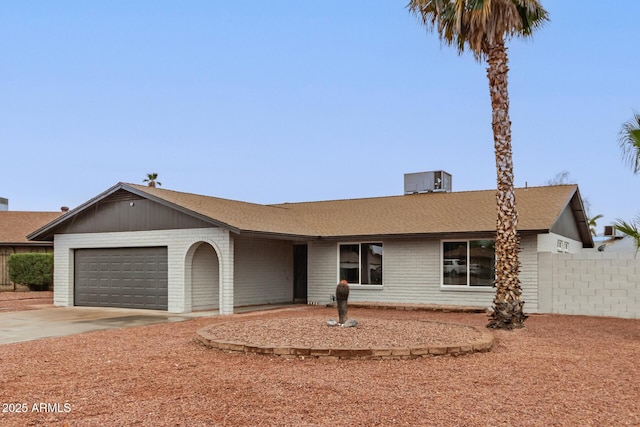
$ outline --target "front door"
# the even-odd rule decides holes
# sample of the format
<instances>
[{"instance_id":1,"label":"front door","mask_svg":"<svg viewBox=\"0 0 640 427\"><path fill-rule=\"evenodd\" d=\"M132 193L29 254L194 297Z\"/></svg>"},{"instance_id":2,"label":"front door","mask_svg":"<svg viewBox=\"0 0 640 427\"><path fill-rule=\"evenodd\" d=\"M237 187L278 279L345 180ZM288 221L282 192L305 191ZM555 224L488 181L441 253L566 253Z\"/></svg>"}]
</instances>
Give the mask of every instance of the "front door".
<instances>
[{"instance_id":1,"label":"front door","mask_svg":"<svg viewBox=\"0 0 640 427\"><path fill-rule=\"evenodd\" d=\"M294 245L294 301L299 302L307 302L307 266L308 246L304 243L299 245Z\"/></svg>"}]
</instances>

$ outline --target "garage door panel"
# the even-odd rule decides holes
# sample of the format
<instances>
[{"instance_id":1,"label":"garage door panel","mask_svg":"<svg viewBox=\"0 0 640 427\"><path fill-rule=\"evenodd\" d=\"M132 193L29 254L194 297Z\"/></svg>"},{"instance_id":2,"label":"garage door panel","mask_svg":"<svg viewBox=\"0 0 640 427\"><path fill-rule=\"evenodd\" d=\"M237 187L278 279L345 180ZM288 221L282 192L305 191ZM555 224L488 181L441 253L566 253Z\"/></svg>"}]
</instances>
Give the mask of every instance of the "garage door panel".
<instances>
[{"instance_id":1,"label":"garage door panel","mask_svg":"<svg viewBox=\"0 0 640 427\"><path fill-rule=\"evenodd\" d=\"M151 248L116 248L94 249L79 249L75 251L75 305L113 307L159 309L166 310L168 305L167 254L167 247L155 247Z\"/></svg>"}]
</instances>

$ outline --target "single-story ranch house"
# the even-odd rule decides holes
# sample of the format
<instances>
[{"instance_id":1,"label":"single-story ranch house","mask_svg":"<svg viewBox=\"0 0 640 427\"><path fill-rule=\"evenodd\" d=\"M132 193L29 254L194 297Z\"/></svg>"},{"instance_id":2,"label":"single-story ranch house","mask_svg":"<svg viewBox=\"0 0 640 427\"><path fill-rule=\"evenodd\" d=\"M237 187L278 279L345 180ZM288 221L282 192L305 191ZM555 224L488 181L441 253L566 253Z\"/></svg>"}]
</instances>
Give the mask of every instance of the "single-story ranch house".
<instances>
[{"instance_id":1,"label":"single-story ranch house","mask_svg":"<svg viewBox=\"0 0 640 427\"><path fill-rule=\"evenodd\" d=\"M494 292L492 285L496 212L495 191L432 192L373 198L261 205L126 183L120 183L32 233L29 239L42 242L53 241L55 262L54 303L59 306L100 306L157 309L177 313L217 309L222 314L232 314L235 307L297 301L324 304L331 302L338 281L345 278L351 286L350 301L371 302L491 306ZM539 302L538 261L538 252L579 252L594 245L577 185L517 188L516 197L519 214L523 296L528 312L540 312Z\"/></svg>"}]
</instances>

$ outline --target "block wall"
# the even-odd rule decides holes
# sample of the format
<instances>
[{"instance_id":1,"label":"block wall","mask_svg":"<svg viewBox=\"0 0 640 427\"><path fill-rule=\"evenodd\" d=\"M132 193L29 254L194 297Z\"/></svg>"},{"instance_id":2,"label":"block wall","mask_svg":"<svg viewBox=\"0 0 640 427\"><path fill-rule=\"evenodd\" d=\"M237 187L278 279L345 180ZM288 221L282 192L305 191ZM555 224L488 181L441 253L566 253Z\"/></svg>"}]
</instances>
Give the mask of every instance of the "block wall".
<instances>
[{"instance_id":1,"label":"block wall","mask_svg":"<svg viewBox=\"0 0 640 427\"><path fill-rule=\"evenodd\" d=\"M592 251L587 251L577 254L538 253L539 285L541 296L541 311L550 313L597 316L612 316L626 318L640 318L640 258L634 258L634 253L611 253Z\"/></svg>"}]
</instances>

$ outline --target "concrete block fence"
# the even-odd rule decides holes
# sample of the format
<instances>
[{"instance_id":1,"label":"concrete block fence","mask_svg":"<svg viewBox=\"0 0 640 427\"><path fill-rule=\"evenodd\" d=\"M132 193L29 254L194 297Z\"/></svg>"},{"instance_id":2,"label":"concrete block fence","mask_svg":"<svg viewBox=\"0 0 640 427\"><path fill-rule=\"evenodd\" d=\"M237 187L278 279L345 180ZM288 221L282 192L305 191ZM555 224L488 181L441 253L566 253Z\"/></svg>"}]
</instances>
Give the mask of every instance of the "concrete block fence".
<instances>
[{"instance_id":1,"label":"concrete block fence","mask_svg":"<svg viewBox=\"0 0 640 427\"><path fill-rule=\"evenodd\" d=\"M539 312L545 313L598 316L611 316L625 318L640 318L640 255L635 258L633 253L611 253L592 251L571 254L543 252L538 254Z\"/></svg>"}]
</instances>

